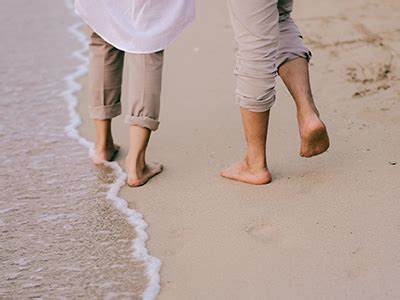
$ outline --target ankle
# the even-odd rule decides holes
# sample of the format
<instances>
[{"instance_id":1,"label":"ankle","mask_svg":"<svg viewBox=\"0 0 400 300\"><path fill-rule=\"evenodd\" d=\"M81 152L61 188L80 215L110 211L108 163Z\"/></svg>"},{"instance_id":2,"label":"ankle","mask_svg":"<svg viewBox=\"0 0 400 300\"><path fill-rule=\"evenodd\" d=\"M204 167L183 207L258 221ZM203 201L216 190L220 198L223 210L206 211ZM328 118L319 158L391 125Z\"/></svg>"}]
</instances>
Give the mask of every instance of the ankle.
<instances>
[{"instance_id":1,"label":"ankle","mask_svg":"<svg viewBox=\"0 0 400 300\"><path fill-rule=\"evenodd\" d=\"M297 110L297 118L300 125L301 125L305 122L307 122L310 120L314 120L319 119L319 113L317 109L308 108L308 109Z\"/></svg>"},{"instance_id":2,"label":"ankle","mask_svg":"<svg viewBox=\"0 0 400 300\"><path fill-rule=\"evenodd\" d=\"M106 140L96 141L96 149L99 150L103 151L104 150L109 150L113 148L114 148L114 144L112 139L108 140Z\"/></svg>"},{"instance_id":3,"label":"ankle","mask_svg":"<svg viewBox=\"0 0 400 300\"><path fill-rule=\"evenodd\" d=\"M129 169L135 172L142 172L144 169L146 165L144 153L128 153L126 160Z\"/></svg>"},{"instance_id":4,"label":"ankle","mask_svg":"<svg viewBox=\"0 0 400 300\"><path fill-rule=\"evenodd\" d=\"M244 162L249 169L255 171L263 170L267 169L267 166L266 159L265 155L253 155L248 153L245 158L244 161Z\"/></svg>"},{"instance_id":5,"label":"ankle","mask_svg":"<svg viewBox=\"0 0 400 300\"><path fill-rule=\"evenodd\" d=\"M301 98L299 97L295 99L297 113L303 115L307 115L318 114L318 111L313 99L314 98L310 95L311 96L305 96Z\"/></svg>"}]
</instances>

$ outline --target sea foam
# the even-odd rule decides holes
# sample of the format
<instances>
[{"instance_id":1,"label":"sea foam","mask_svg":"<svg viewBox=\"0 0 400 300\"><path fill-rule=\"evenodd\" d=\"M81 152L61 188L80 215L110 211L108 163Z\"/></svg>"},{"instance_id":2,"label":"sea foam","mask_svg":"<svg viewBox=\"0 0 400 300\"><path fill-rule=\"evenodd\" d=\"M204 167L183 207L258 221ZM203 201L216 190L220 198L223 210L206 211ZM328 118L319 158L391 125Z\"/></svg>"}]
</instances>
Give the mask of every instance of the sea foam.
<instances>
[{"instance_id":1,"label":"sea foam","mask_svg":"<svg viewBox=\"0 0 400 300\"><path fill-rule=\"evenodd\" d=\"M133 209L129 208L127 201L119 197L119 193L126 181L126 174L117 162L104 162L104 165L110 168L116 174L116 178L114 182L108 186L107 199L111 201L117 209L127 216L128 222L133 226L136 233L136 238L132 241L133 257L144 262L146 267L146 273L149 283L142 295L143 299L155 299L159 293L160 289L160 278L159 273L161 265L161 261L157 258L149 255L146 245L148 238L146 231L148 225L144 220L142 215ZM88 39L82 31L83 22L79 21L68 28L69 32L76 37L82 47L72 54L80 63L74 72L65 78L67 88L63 95L67 102L70 119L69 123L65 128L66 133L70 138L74 139L87 148L91 158L95 156L94 144L83 137L79 135L78 129L81 124L81 119L76 109L78 102L76 93L81 90L81 86L76 80L88 72L88 60L87 56L88 48ZM74 5L72 0L65 0L66 5L73 16L76 16L74 9Z\"/></svg>"}]
</instances>

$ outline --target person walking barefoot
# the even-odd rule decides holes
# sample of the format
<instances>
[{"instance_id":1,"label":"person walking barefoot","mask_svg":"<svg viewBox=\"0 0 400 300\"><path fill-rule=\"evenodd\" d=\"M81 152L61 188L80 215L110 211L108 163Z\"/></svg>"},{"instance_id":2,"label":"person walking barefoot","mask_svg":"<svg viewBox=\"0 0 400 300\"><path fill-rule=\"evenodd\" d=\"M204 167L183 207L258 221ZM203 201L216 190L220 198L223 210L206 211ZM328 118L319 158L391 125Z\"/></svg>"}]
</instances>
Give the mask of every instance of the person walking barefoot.
<instances>
[{"instance_id":1,"label":"person walking barefoot","mask_svg":"<svg viewBox=\"0 0 400 300\"><path fill-rule=\"evenodd\" d=\"M237 0L229 0L229 7L235 40L237 46L235 75L237 80L237 99L239 103L245 135L247 147L245 158L221 172L223 177L251 184L266 184L272 181L272 177L267 166L266 147L270 110L275 101L275 76L280 76L294 99L297 110L297 117L301 141L300 152L301 157L312 157L323 153L328 149L330 144L326 126L321 119L313 98L310 85L308 63L311 57L311 53L304 45L303 39L298 28L291 17L293 0L251 0L247 1Z\"/></svg>"},{"instance_id":2,"label":"person walking barefoot","mask_svg":"<svg viewBox=\"0 0 400 300\"><path fill-rule=\"evenodd\" d=\"M164 49L193 21L195 13L195 4L193 0L138 1L140 0L119 1L75 0L75 7L77 12L91 29L89 52L90 56L89 85L89 111L91 118L95 120L96 134L95 150L96 156L93 161L98 165L106 161L112 161L117 155L119 148L114 142L112 134L112 119L121 114L121 91L123 68L127 66L127 76L128 88L127 92L128 104L128 112L124 120L130 126L130 143L129 150L126 160L127 184L132 187L144 185L148 180L162 171L163 167L158 163L148 163L146 159L146 152L151 133L159 127L160 100L164 54Z\"/></svg>"}]
</instances>

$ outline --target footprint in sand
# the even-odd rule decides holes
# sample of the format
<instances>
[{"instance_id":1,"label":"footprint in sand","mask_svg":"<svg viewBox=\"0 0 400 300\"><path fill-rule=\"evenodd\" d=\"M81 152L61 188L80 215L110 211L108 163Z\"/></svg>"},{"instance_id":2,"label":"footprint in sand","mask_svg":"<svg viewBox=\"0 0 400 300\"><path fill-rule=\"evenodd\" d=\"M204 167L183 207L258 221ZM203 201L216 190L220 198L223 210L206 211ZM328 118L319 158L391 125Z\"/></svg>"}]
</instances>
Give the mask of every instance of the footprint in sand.
<instances>
[{"instance_id":1,"label":"footprint in sand","mask_svg":"<svg viewBox=\"0 0 400 300\"><path fill-rule=\"evenodd\" d=\"M340 16L336 17L325 17L305 19L301 20L301 29L304 34L306 44L313 49L319 49L334 48L343 45L356 43L365 39L365 35L352 24L346 17Z\"/></svg>"},{"instance_id":2,"label":"footprint in sand","mask_svg":"<svg viewBox=\"0 0 400 300\"><path fill-rule=\"evenodd\" d=\"M352 97L362 97L375 94L379 92L390 88L393 80L395 79L393 73L393 56L390 52L385 50L382 45L368 44L363 44L352 47L346 50L347 55L352 58L346 68L347 81L357 84L358 91L354 92Z\"/></svg>"},{"instance_id":3,"label":"footprint in sand","mask_svg":"<svg viewBox=\"0 0 400 300\"><path fill-rule=\"evenodd\" d=\"M390 88L396 78L395 74L394 57L394 52L386 42L384 38L378 34L371 33L362 23L357 23L350 20L345 17L325 17L316 19L305 19L302 23L306 38L306 43L313 49L321 49L321 51L328 53L329 60L334 61L340 60L342 64L333 66L342 74L345 74L347 81L357 85L357 89L352 96L356 98L375 94Z\"/></svg>"}]
</instances>

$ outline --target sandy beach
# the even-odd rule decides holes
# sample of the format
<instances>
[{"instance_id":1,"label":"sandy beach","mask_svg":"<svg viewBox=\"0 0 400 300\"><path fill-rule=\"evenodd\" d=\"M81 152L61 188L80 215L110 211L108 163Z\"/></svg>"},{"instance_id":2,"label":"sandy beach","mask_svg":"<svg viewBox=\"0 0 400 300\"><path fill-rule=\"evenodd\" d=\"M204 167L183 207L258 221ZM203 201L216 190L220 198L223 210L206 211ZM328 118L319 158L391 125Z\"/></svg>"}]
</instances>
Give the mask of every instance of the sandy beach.
<instances>
[{"instance_id":1,"label":"sandy beach","mask_svg":"<svg viewBox=\"0 0 400 300\"><path fill-rule=\"evenodd\" d=\"M311 76L315 99L329 130L332 145L327 154L311 159L299 158L299 140L294 103L282 84L278 79L278 99L273 109L268 142L268 161L274 182L265 186L250 186L226 180L218 176L219 171L243 155L244 141L238 107L234 100L234 60L232 34L225 1L198 0L198 15L196 23L166 52L160 129L152 137L148 159L164 163L165 171L143 187L134 189L126 187L120 193L131 207L141 212L150 226L148 232L150 239L147 244L150 254L162 260L160 299L395 299L400 297L400 122L400 73L398 64L400 55L400 3L394 0L336 1L295 1L294 16L312 53ZM94 129L87 111L87 77L81 80L84 88L79 95L79 111L83 119L81 134L93 141ZM117 160L123 165L128 147L128 129L120 116L114 123L115 141L123 148Z\"/></svg>"}]
</instances>

